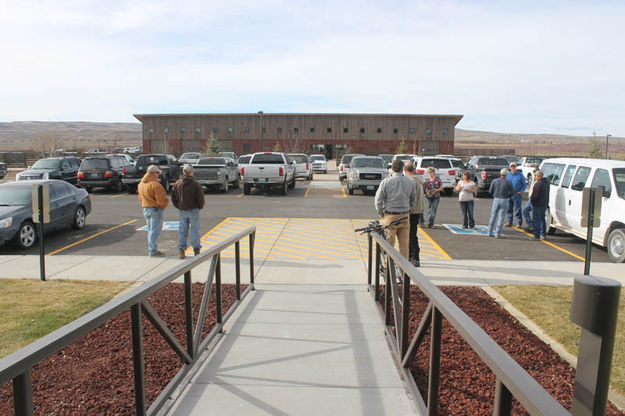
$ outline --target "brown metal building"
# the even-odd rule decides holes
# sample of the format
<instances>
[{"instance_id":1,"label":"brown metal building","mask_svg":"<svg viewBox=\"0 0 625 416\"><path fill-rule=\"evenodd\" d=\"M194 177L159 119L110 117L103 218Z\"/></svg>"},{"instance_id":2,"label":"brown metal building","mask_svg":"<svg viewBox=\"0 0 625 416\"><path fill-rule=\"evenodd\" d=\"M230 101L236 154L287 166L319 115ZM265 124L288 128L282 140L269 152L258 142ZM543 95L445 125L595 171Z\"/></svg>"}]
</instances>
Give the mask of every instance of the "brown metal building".
<instances>
[{"instance_id":1,"label":"brown metal building","mask_svg":"<svg viewBox=\"0 0 625 416\"><path fill-rule=\"evenodd\" d=\"M439 153L453 153L454 147L455 127L463 115L371 114L267 114L261 112L257 114L137 114L133 115L143 124L143 152L164 152L176 154L191 151L205 151L211 136L218 140L222 149L242 154L278 149L289 152L316 153L324 154L330 159L349 152L371 154L394 153L403 139L409 153L434 154Z\"/></svg>"}]
</instances>

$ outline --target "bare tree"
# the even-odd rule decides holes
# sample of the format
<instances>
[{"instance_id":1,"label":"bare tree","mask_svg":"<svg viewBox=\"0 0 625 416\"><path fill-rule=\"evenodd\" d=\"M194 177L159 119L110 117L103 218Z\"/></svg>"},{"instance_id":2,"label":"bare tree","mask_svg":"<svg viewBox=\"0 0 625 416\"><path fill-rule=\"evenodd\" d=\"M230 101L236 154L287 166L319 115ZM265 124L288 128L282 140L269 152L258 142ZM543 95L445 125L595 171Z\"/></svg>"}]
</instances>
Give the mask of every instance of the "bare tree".
<instances>
[{"instance_id":1,"label":"bare tree","mask_svg":"<svg viewBox=\"0 0 625 416\"><path fill-rule=\"evenodd\" d=\"M42 157L48 156L52 155L59 145L61 141L59 137L52 133L48 132L37 134L33 140L33 150L41 153Z\"/></svg>"}]
</instances>

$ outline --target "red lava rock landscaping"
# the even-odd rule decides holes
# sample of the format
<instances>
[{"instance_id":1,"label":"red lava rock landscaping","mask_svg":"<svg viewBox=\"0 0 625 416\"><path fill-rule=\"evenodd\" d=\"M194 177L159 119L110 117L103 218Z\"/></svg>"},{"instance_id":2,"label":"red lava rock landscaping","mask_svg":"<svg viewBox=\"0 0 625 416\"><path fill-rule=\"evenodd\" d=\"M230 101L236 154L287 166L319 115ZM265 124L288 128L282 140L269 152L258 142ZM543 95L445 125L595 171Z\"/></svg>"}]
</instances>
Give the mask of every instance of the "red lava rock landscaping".
<instances>
[{"instance_id":1,"label":"red lava rock landscaping","mask_svg":"<svg viewBox=\"0 0 625 416\"><path fill-rule=\"evenodd\" d=\"M124 312L38 364L32 372L35 413L41 415L124 414L134 414L134 384L130 319L130 312ZM153 402L182 365L179 358L157 331L145 318L143 317L146 394L147 405ZM148 300L181 343L185 345L184 293L182 284L172 283L157 292ZM11 382L0 387L0 415L14 415ZM203 336L207 335L216 323L215 289L214 285L203 329ZM234 285L222 285L223 312L227 311L236 300ZM204 284L193 283L193 296L194 322L197 322ZM242 291L247 287L242 285Z\"/></svg>"},{"instance_id":2,"label":"red lava rock landscaping","mask_svg":"<svg viewBox=\"0 0 625 416\"><path fill-rule=\"evenodd\" d=\"M481 289L476 287L441 287L442 291L450 298L468 315L557 400L567 409L571 408L574 388L575 370L563 360L547 345L520 323ZM442 332L438 415L483 415L492 414L495 394L495 376L486 365L447 321L443 319ZM429 331L419 347L415 360L411 366L411 372L423 397L427 402L427 386L430 338ZM427 299L419 289L412 285L410 294L411 298L411 309L409 329L410 333L409 340L414 335L428 303ZM624 415L610 402L606 411L606 415ZM514 400L513 414L519 415L529 414Z\"/></svg>"}]
</instances>

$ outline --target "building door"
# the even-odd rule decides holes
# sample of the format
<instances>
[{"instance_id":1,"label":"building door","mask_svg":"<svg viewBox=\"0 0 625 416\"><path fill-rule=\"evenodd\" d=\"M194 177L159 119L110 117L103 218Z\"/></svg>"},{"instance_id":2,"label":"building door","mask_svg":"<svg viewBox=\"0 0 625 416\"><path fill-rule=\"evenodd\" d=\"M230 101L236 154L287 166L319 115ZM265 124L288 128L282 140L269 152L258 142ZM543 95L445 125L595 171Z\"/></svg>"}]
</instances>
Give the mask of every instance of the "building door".
<instances>
[{"instance_id":1,"label":"building door","mask_svg":"<svg viewBox=\"0 0 625 416\"><path fill-rule=\"evenodd\" d=\"M333 159L333 145L331 144L326 144L325 147L325 156L327 160Z\"/></svg>"}]
</instances>

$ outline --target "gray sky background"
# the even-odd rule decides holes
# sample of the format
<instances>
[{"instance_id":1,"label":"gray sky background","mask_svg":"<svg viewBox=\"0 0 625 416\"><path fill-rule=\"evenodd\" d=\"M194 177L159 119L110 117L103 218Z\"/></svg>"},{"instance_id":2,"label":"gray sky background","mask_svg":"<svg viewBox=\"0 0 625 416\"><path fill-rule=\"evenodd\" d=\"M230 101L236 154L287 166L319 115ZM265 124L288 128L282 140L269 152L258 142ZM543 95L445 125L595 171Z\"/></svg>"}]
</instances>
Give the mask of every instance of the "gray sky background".
<instances>
[{"instance_id":1,"label":"gray sky background","mask_svg":"<svg viewBox=\"0 0 625 416\"><path fill-rule=\"evenodd\" d=\"M465 114L459 128L504 132L577 134L625 136L625 52L622 22L625 15L624 1L538 1L508 2L484 1L220 1L61 1L0 0L0 121L33 120L56 121L135 121L132 113L273 112L355 112L374 113Z\"/></svg>"}]
</instances>

